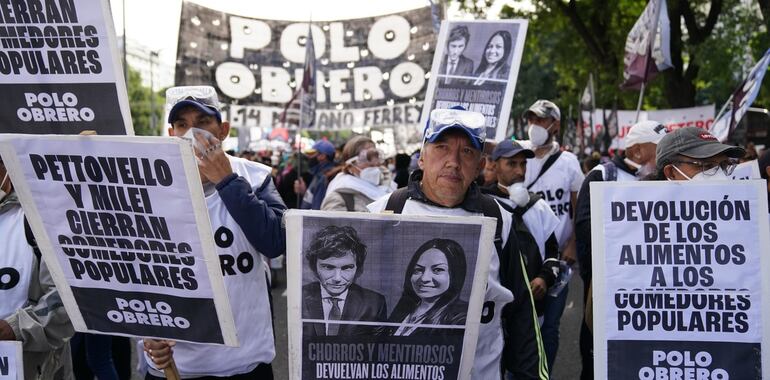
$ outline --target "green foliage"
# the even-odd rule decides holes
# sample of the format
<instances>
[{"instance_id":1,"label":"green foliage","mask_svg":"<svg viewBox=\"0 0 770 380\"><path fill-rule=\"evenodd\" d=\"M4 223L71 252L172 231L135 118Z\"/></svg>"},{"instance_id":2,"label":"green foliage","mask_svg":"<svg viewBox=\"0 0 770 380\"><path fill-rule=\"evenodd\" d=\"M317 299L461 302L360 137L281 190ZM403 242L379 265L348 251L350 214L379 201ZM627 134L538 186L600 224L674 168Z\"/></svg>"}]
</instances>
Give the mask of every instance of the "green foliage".
<instances>
[{"instance_id":1,"label":"green foliage","mask_svg":"<svg viewBox=\"0 0 770 380\"><path fill-rule=\"evenodd\" d=\"M142 81L139 72L129 67L128 74L127 88L130 108L134 129L135 135L161 135L162 129L167 125L163 119L163 109L165 102L162 90L153 94L151 89L142 85ZM155 111L155 123L156 127L153 130L151 121L153 106ZM154 97L154 107L153 104L153 95Z\"/></svg>"}]
</instances>

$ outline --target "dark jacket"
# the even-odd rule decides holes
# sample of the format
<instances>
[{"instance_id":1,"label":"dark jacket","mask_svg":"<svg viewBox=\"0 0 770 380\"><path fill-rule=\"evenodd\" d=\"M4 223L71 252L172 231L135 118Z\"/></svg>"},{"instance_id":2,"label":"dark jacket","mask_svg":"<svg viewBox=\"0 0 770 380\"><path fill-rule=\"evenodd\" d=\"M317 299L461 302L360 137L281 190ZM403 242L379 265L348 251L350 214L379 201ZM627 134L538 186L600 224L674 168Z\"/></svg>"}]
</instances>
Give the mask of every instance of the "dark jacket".
<instances>
[{"instance_id":1,"label":"dark jacket","mask_svg":"<svg viewBox=\"0 0 770 380\"><path fill-rule=\"evenodd\" d=\"M438 335L456 332L463 335L464 330L460 329L455 330L451 329L434 329L429 327L433 325L465 325L468 308L468 303L458 298L454 301L450 303L439 313L429 319L424 320L419 324L423 324L427 327L421 327L412 332L409 336L426 336L440 334ZM395 308L389 318L389 322L396 323L402 323L404 320L413 310L408 310ZM397 331L398 327L389 327L386 335L392 335Z\"/></svg>"},{"instance_id":2,"label":"dark jacket","mask_svg":"<svg viewBox=\"0 0 770 380\"><path fill-rule=\"evenodd\" d=\"M374 291L363 288L356 284L352 284L349 288L340 319L342 321L359 321L382 322L386 321L387 308L384 296ZM303 285L302 292L303 297L302 314L302 319L325 319L323 311L321 296L321 286L319 281ZM341 324L337 335L365 335L374 333L376 326L368 326ZM324 323L309 323L309 328L303 328L303 335L314 336L326 336L326 329Z\"/></svg>"}]
</instances>

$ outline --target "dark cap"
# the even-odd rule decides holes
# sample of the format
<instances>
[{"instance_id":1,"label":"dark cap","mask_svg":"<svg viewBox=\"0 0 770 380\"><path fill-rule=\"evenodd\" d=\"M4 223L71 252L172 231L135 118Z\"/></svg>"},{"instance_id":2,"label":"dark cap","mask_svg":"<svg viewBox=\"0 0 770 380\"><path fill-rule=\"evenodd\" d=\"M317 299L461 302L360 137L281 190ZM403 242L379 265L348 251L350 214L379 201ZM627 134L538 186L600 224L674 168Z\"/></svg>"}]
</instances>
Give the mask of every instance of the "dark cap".
<instances>
[{"instance_id":1,"label":"dark cap","mask_svg":"<svg viewBox=\"0 0 770 380\"><path fill-rule=\"evenodd\" d=\"M677 155L681 155L692 158L699 159L709 158L720 154L724 154L731 158L741 158L745 154L745 150L739 147L720 143L719 140L707 131L696 127L685 127L673 131L665 135L658 143L656 149L656 158L658 171L659 170L671 163Z\"/></svg>"},{"instance_id":2,"label":"dark cap","mask_svg":"<svg viewBox=\"0 0 770 380\"><path fill-rule=\"evenodd\" d=\"M512 157L522 152L526 158L533 158L535 155L533 151L524 147L516 141L510 140L504 140L497 145L492 153L491 157L494 162L501 158L507 158Z\"/></svg>"},{"instance_id":3,"label":"dark cap","mask_svg":"<svg viewBox=\"0 0 770 380\"><path fill-rule=\"evenodd\" d=\"M205 114L216 118L218 122L222 121L219 102L216 91L212 86L180 86L169 88L166 92L166 103L169 110L167 123L172 123L177 120L179 111L187 107L193 107Z\"/></svg>"},{"instance_id":4,"label":"dark cap","mask_svg":"<svg viewBox=\"0 0 770 380\"><path fill-rule=\"evenodd\" d=\"M325 154L329 159L333 159L335 155L336 151L334 145L330 142L326 140L319 140L311 148L306 150L305 153L311 155L317 153L321 154Z\"/></svg>"},{"instance_id":5,"label":"dark cap","mask_svg":"<svg viewBox=\"0 0 770 380\"><path fill-rule=\"evenodd\" d=\"M541 99L532 104L524 113L523 116L525 119L530 117L532 115L542 118L551 118L555 120L560 120L560 111L558 107L553 102L546 100Z\"/></svg>"}]
</instances>

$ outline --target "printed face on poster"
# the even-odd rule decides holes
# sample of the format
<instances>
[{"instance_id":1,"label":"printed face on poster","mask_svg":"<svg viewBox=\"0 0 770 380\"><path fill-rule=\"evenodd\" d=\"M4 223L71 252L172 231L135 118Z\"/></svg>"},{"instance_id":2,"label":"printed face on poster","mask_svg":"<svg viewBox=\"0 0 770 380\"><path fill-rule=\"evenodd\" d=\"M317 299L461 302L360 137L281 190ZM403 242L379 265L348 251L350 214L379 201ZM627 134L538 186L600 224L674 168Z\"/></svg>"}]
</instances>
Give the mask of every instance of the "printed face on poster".
<instances>
[{"instance_id":1,"label":"printed face on poster","mask_svg":"<svg viewBox=\"0 0 770 380\"><path fill-rule=\"evenodd\" d=\"M6 135L0 141L0 153L68 313L76 330L130 336L163 338L194 342L237 345L229 303L226 295L196 164L188 141L176 138L138 137Z\"/></svg>"},{"instance_id":2,"label":"printed face on poster","mask_svg":"<svg viewBox=\"0 0 770 380\"><path fill-rule=\"evenodd\" d=\"M0 341L0 380L23 380L24 378L23 356L22 343L18 341Z\"/></svg>"},{"instance_id":3,"label":"printed face on poster","mask_svg":"<svg viewBox=\"0 0 770 380\"><path fill-rule=\"evenodd\" d=\"M290 363L298 363L290 369L291 379L378 378L420 379L427 378L462 379L469 377L472 366L489 261L488 249L494 232L493 222L482 218L435 218L395 215L304 212L291 212L286 215L288 234L288 272L301 274L288 280Z\"/></svg>"},{"instance_id":4,"label":"printed face on poster","mask_svg":"<svg viewBox=\"0 0 770 380\"><path fill-rule=\"evenodd\" d=\"M662 372L671 377L691 373L703 378L742 379L767 377L770 372L768 365L769 282L764 274L770 269L766 185L764 181L747 180L743 181L689 182L621 182L591 184L593 276L595 370L597 378L616 379L656 379Z\"/></svg>"},{"instance_id":5,"label":"printed face on poster","mask_svg":"<svg viewBox=\"0 0 770 380\"><path fill-rule=\"evenodd\" d=\"M420 125L425 125L431 110L439 108L449 108L460 105L469 110L479 112L485 115L486 123L486 138L499 141L505 138L509 115L521 60L527 26L527 20L502 20L498 21L443 21L434 58Z\"/></svg>"},{"instance_id":6,"label":"printed face on poster","mask_svg":"<svg viewBox=\"0 0 770 380\"><path fill-rule=\"evenodd\" d=\"M84 130L94 130L101 135L133 135L133 130L126 89L118 52L114 28L108 0L66 0L44 3L44 10L40 2L20 2L15 6L5 6L0 16L0 30L3 36L0 52L0 92L5 99L0 105L0 133L55 134L77 134Z\"/></svg>"}]
</instances>

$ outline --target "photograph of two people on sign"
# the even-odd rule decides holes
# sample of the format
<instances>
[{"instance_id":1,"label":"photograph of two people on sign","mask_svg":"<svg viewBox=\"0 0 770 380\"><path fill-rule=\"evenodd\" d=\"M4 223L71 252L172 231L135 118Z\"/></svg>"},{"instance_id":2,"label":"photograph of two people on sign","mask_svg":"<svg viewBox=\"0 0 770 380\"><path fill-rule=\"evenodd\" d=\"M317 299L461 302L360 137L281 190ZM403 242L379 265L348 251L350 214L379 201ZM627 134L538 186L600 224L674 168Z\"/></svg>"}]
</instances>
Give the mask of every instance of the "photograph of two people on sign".
<instances>
[{"instance_id":1,"label":"photograph of two people on sign","mask_svg":"<svg viewBox=\"0 0 770 380\"><path fill-rule=\"evenodd\" d=\"M509 77L513 55L514 44L516 40L518 29L517 25L491 23L487 24L451 23L444 52L438 72L438 83L439 87L464 85L474 87L506 83ZM500 29L504 27L508 29Z\"/></svg>"},{"instance_id":2,"label":"photograph of two people on sign","mask_svg":"<svg viewBox=\"0 0 770 380\"><path fill-rule=\"evenodd\" d=\"M418 222L376 220L312 218L307 217L303 226L302 320L304 336L347 336L378 335L394 336L463 335L471 290L481 228L476 226Z\"/></svg>"}]
</instances>

